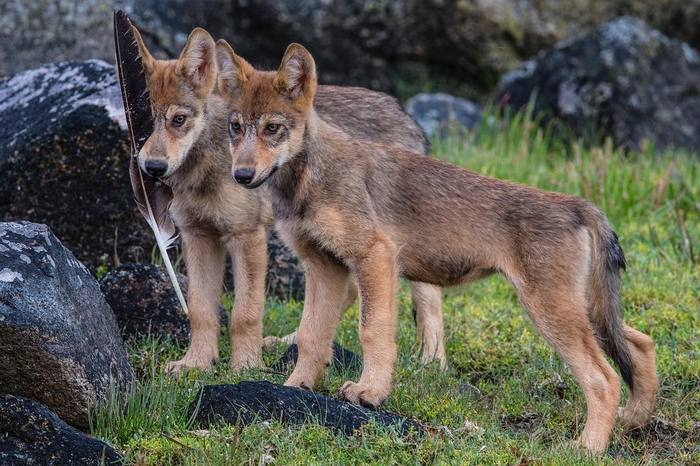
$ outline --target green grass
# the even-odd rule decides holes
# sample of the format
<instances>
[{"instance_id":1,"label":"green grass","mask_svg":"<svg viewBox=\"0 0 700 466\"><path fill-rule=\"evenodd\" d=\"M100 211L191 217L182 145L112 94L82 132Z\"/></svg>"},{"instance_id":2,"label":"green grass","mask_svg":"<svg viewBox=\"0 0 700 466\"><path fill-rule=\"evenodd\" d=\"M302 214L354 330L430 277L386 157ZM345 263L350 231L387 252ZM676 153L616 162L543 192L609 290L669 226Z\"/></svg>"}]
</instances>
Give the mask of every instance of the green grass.
<instances>
[{"instance_id":1,"label":"green grass","mask_svg":"<svg viewBox=\"0 0 700 466\"><path fill-rule=\"evenodd\" d=\"M466 137L455 136L432 144L434 155L487 175L590 198L608 214L619 235L630 265L623 281L623 310L626 321L655 339L661 385L657 413L650 428L627 433L616 426L608 456L593 459L568 446L586 421L583 396L565 366L542 341L518 305L512 288L499 277L443 292L449 368L444 374L436 367L420 367L415 357L417 348L408 290L401 290L399 333L400 361L395 373L395 388L384 408L419 420L435 428L422 438L403 438L372 425L347 438L318 426L286 427L274 422L201 431L192 426L186 409L203 384L259 379L282 383L284 378L268 371L251 371L235 377L228 372L229 343L222 332L222 359L213 372L191 372L176 380L162 374L165 362L181 356L184 350L167 341L148 339L130 344L129 351L139 381L130 395L115 394L94 416L93 433L116 446L130 461L142 464L260 464L274 460L275 464L388 464L392 463L487 464L619 464L700 463L700 191L700 167L697 159L681 153L653 154L653 149L625 154L606 145L592 148L554 141L527 118L516 117L494 130L486 126ZM299 320L302 304L267 302L264 332L280 335L293 331ZM356 305L343 319L336 339L351 350L360 351L357 333L358 311ZM349 375L331 371L318 390L332 396ZM473 398L459 388L463 382L479 388L482 397ZM278 355L267 353L268 364ZM480 428L467 428L470 421Z\"/></svg>"}]
</instances>

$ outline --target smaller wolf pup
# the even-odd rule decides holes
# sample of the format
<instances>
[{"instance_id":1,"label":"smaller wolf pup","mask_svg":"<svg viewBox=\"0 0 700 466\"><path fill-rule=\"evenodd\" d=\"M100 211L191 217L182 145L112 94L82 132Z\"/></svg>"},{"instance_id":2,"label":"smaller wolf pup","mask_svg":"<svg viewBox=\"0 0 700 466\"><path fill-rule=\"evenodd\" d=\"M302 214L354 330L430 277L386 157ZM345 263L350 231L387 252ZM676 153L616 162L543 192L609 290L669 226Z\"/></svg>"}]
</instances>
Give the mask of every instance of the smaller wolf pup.
<instances>
[{"instance_id":1,"label":"smaller wolf pup","mask_svg":"<svg viewBox=\"0 0 700 466\"><path fill-rule=\"evenodd\" d=\"M585 396L588 407L587 421L578 442L592 452L604 452L616 418L620 392L619 377L604 357L607 353L617 364L632 393L621 417L627 425L645 424L653 410L657 385L653 340L622 322L620 308L620 270L626 263L616 236L602 212L582 199L489 178L428 157L420 157L401 149L352 138L327 122L313 108L317 84L314 60L307 50L295 43L289 46L277 71L261 73L235 54L226 42L217 42L221 85L228 93L230 147L232 158L232 176L245 187L269 186L277 229L288 245L304 260L306 268L306 299L297 336L299 360L286 384L311 389L323 375L331 354L331 343L342 312L342 296L353 274L358 283L361 300L360 339L363 351L363 370L358 382L347 381L340 390L341 397L355 403L377 407L389 394L396 355L397 277L443 286L454 285L500 272L514 285L522 304L540 333L570 367Z\"/></svg>"}]
</instances>

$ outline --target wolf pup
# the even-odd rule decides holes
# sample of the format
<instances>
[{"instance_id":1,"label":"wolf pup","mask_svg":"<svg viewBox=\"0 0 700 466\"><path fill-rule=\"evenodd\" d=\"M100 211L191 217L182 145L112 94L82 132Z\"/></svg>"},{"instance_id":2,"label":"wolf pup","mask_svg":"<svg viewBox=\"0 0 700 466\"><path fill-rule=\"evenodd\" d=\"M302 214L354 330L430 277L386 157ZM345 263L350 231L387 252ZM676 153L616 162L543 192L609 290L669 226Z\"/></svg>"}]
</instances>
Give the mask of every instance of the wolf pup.
<instances>
[{"instance_id":1,"label":"wolf pup","mask_svg":"<svg viewBox=\"0 0 700 466\"><path fill-rule=\"evenodd\" d=\"M186 367L209 368L218 357L218 303L221 295L226 250L232 255L236 296L231 319L232 356L230 365L234 370L262 365L262 324L267 256L266 231L272 220L269 196L264 190L252 191L242 188L229 177L231 162L228 150L228 111L217 89L218 66L213 38L201 28L193 30L178 60L156 60L147 49L135 27L134 32L148 83L155 128L138 155L138 161L143 171L162 180L172 188L173 196L170 212L181 234L185 261L189 279L188 305L192 336L189 348L182 359L169 363L168 370L174 372ZM390 96L362 89L320 86L316 101L324 117L355 138L374 140L422 153L426 150L426 139L413 121ZM436 360L445 365L440 289L426 283L412 283L418 332L421 337L423 363ZM355 287L350 285L343 305L350 306L355 300Z\"/></svg>"},{"instance_id":2,"label":"wolf pup","mask_svg":"<svg viewBox=\"0 0 700 466\"><path fill-rule=\"evenodd\" d=\"M606 360L606 353L616 362L632 392L622 417L629 426L646 423L653 409L657 382L652 339L623 323L620 313L620 270L626 264L616 236L604 215L586 200L485 177L432 158L419 157L404 150L353 138L325 121L313 108L317 85L315 63L308 51L296 43L289 46L276 73L257 71L222 42L218 42L222 80L229 96L229 128L234 178L246 187L269 185L277 228L284 239L306 264L306 299L297 336L299 360L286 384L311 389L322 376L331 355L331 343L342 312L342 298L353 273L357 280L361 299L360 339L363 351L363 370L358 382L347 381L340 390L341 396L352 402L376 407L389 395L395 358L396 300L398 276L442 286L458 284L500 272L514 285L522 304L543 337L569 365L586 398L589 416L578 442L596 453L605 450L616 416L620 392L619 377Z\"/></svg>"}]
</instances>

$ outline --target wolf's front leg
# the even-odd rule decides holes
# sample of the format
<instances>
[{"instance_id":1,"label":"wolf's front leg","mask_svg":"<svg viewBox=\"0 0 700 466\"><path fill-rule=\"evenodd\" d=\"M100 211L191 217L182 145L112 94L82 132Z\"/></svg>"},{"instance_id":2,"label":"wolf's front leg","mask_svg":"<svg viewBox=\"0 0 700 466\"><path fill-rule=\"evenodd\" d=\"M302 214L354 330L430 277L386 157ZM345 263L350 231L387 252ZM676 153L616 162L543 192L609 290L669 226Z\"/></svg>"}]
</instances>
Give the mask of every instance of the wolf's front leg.
<instances>
[{"instance_id":1,"label":"wolf's front leg","mask_svg":"<svg viewBox=\"0 0 700 466\"><path fill-rule=\"evenodd\" d=\"M297 338L297 332L295 331L282 337L272 336L263 337L263 350L271 350L282 344L287 345L296 344ZM357 287L354 281L350 281L345 298L342 302L341 308L346 311L352 306L357 299L358 293ZM440 289L437 287L438 293L440 293Z\"/></svg>"},{"instance_id":2,"label":"wolf's front leg","mask_svg":"<svg viewBox=\"0 0 700 466\"><path fill-rule=\"evenodd\" d=\"M348 270L333 260L311 252L305 259L305 297L303 313L296 337L299 355L295 369L284 385L300 387L311 390L323 376L332 356L332 342L343 311L347 295L352 284Z\"/></svg>"},{"instance_id":3,"label":"wolf's front leg","mask_svg":"<svg viewBox=\"0 0 700 466\"><path fill-rule=\"evenodd\" d=\"M182 359L168 363L166 370L171 373L176 373L185 368L210 368L218 358L218 339L220 327L218 306L222 287L224 264L224 250L218 239L205 232L194 230L183 229L181 233L183 242L184 257L188 275L188 303L191 332L190 346Z\"/></svg>"},{"instance_id":4,"label":"wolf's front leg","mask_svg":"<svg viewBox=\"0 0 700 466\"><path fill-rule=\"evenodd\" d=\"M378 234L374 242L367 252L355 265L361 299L360 339L363 352L363 369L360 379L357 383L348 380L340 389L340 396L351 402L371 407L377 407L387 398L391 390L391 379L397 351L395 341L397 310L397 283L396 248L389 239Z\"/></svg>"},{"instance_id":5,"label":"wolf's front leg","mask_svg":"<svg viewBox=\"0 0 700 466\"><path fill-rule=\"evenodd\" d=\"M263 366L262 353L263 337L263 319L267 262L267 235L264 226L260 225L256 230L236 235L227 243L227 247L232 257L235 293L235 300L233 308L231 323L231 367L233 371Z\"/></svg>"}]
</instances>

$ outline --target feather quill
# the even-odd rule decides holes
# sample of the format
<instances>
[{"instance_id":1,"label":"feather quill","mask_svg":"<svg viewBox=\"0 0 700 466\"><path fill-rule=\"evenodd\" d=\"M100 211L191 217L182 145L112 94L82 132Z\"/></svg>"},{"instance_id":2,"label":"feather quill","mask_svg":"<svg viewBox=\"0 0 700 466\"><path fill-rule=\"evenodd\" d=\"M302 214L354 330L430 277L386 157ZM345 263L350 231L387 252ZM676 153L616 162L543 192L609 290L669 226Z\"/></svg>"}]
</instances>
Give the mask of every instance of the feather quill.
<instances>
[{"instance_id":1,"label":"feather quill","mask_svg":"<svg viewBox=\"0 0 700 466\"><path fill-rule=\"evenodd\" d=\"M130 178L137 206L153 232L167 272L184 312L188 314L187 304L179 284L167 251L177 238L176 228L169 214L169 207L173 198L172 190L166 185L153 178L144 175L139 166L137 156L140 149L153 131L153 121L149 94L140 54L136 44L130 20L124 11L118 10L114 12L114 29L117 69L131 145L131 157L129 169Z\"/></svg>"}]
</instances>

